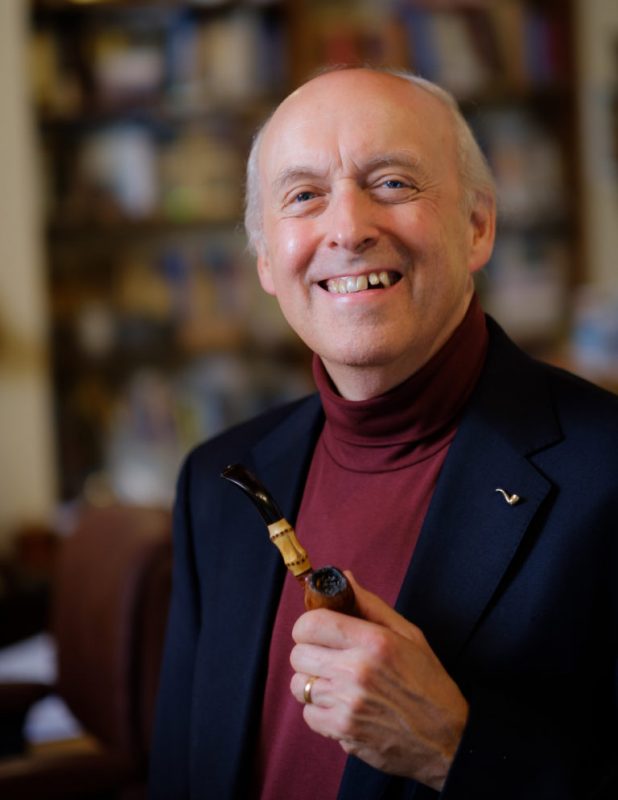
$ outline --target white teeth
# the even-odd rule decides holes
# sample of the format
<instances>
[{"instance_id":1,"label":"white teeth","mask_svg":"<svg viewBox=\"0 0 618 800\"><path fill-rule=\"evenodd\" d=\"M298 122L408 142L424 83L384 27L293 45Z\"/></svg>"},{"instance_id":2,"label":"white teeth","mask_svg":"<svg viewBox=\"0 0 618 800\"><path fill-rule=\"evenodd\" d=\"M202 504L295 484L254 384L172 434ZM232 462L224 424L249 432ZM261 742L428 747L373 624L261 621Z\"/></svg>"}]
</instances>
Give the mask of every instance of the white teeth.
<instances>
[{"instance_id":1,"label":"white teeth","mask_svg":"<svg viewBox=\"0 0 618 800\"><path fill-rule=\"evenodd\" d=\"M367 290L370 284L373 287L381 285L386 288L392 285L392 281L387 271L382 271L378 273L372 272L368 275L350 276L345 277L328 279L326 282L326 288L330 293L341 294L353 293Z\"/></svg>"},{"instance_id":2,"label":"white teeth","mask_svg":"<svg viewBox=\"0 0 618 800\"><path fill-rule=\"evenodd\" d=\"M339 290L338 285L338 281L335 279L329 279L326 284L328 292L333 293L338 293Z\"/></svg>"}]
</instances>

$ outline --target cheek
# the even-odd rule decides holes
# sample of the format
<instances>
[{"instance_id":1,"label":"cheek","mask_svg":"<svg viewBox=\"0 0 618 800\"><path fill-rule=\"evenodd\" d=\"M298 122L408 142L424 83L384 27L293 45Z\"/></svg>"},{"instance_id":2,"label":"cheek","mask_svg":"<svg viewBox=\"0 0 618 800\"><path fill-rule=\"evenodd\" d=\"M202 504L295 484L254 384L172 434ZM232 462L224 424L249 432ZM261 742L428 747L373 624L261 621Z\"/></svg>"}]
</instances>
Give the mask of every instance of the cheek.
<instances>
[{"instance_id":1,"label":"cheek","mask_svg":"<svg viewBox=\"0 0 618 800\"><path fill-rule=\"evenodd\" d=\"M314 250L314 244L315 240L310 228L306 223L295 220L285 220L275 226L268 237L268 241L276 263L283 266L283 271L293 270L297 271L303 268L310 259Z\"/></svg>"},{"instance_id":2,"label":"cheek","mask_svg":"<svg viewBox=\"0 0 618 800\"><path fill-rule=\"evenodd\" d=\"M410 236L410 248L415 255L431 267L431 272L427 277L439 282L440 274L445 277L453 272L457 272L465 265L466 247L466 242L459 227L452 225L443 225L441 219L434 216L415 226L413 235Z\"/></svg>"},{"instance_id":3,"label":"cheek","mask_svg":"<svg viewBox=\"0 0 618 800\"><path fill-rule=\"evenodd\" d=\"M432 206L427 202L419 202L409 207L401 206L395 208L391 223L386 231L395 245L400 244L406 250L418 258L429 258L441 249L444 236L444 231L440 216L434 212Z\"/></svg>"}]
</instances>

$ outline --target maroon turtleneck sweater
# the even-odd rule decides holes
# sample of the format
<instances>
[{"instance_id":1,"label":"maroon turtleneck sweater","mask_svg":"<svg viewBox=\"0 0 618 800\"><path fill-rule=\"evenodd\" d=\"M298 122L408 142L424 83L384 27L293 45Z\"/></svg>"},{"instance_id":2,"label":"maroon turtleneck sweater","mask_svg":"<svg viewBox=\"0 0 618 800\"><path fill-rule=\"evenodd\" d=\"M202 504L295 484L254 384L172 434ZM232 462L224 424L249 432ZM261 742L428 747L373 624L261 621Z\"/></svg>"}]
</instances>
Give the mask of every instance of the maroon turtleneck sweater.
<instances>
[{"instance_id":1,"label":"maroon turtleneck sweater","mask_svg":"<svg viewBox=\"0 0 618 800\"><path fill-rule=\"evenodd\" d=\"M462 323L441 350L411 378L385 394L365 401L348 401L338 394L319 359L314 357L314 375L327 419L314 453L295 529L316 567L331 564L351 570L360 584L394 605L414 551L415 546L441 468L455 433L459 416L478 379L486 355L487 337L484 315L475 296ZM336 797L346 757L338 743L310 731L302 717L302 709L288 690L293 672L289 662L292 625L303 612L303 596L296 580L287 574L273 631L256 764L255 798L278 800L292 796L297 800L314 800L317 785L324 800Z\"/></svg>"}]
</instances>

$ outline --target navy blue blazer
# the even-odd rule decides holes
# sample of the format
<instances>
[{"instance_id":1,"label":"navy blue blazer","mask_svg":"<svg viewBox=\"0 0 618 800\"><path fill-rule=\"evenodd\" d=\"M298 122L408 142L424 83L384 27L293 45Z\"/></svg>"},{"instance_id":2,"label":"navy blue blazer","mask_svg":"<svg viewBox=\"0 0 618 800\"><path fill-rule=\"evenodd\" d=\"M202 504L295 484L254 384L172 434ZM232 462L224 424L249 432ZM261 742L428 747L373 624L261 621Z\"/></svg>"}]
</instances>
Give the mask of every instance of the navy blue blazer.
<instances>
[{"instance_id":1,"label":"navy blue blazer","mask_svg":"<svg viewBox=\"0 0 618 800\"><path fill-rule=\"evenodd\" d=\"M490 319L490 344L486 364L445 462L395 608L419 627L470 703L470 719L441 795L412 781L388 776L350 756L340 785L339 800L398 798L461 800L560 800L618 797L617 653L618 631L618 398L565 372L537 363L522 353ZM248 422L195 449L186 461L179 480L175 516L174 582L152 755L150 794L152 800L249 798L252 755L261 706L270 633L285 572L253 505L218 475L227 463L243 462L263 479L292 523L296 517L310 460L323 420L319 397L313 396ZM499 487L522 498L512 506L495 490Z\"/></svg>"}]
</instances>

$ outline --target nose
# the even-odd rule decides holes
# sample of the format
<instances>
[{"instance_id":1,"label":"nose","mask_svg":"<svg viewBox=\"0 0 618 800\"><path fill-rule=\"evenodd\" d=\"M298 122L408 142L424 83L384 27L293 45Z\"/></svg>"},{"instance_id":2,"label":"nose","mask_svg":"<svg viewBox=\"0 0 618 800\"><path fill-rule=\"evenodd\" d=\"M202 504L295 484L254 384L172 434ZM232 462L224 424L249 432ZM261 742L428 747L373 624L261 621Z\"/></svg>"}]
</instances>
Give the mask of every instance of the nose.
<instances>
[{"instance_id":1,"label":"nose","mask_svg":"<svg viewBox=\"0 0 618 800\"><path fill-rule=\"evenodd\" d=\"M330 249L340 248L355 254L359 254L372 247L377 241L379 234L375 218L375 210L370 200L359 186L348 186L332 193L327 217L328 221L327 242Z\"/></svg>"}]
</instances>

